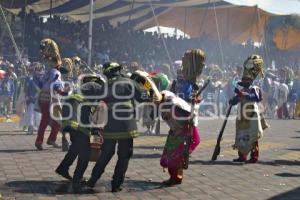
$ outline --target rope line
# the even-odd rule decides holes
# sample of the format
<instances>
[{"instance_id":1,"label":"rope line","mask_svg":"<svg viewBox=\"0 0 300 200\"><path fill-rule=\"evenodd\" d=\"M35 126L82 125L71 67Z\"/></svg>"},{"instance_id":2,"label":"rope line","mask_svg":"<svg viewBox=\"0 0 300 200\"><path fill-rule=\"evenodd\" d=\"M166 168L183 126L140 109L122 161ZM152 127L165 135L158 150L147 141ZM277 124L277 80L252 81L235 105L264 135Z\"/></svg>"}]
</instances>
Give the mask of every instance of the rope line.
<instances>
[{"instance_id":1,"label":"rope line","mask_svg":"<svg viewBox=\"0 0 300 200\"><path fill-rule=\"evenodd\" d=\"M224 62L223 49L222 47L220 34L219 30L219 26L217 16L215 4L215 2L213 3L214 13L216 25L216 27L218 38L219 48L221 56L221 62L223 68L224 66Z\"/></svg>"},{"instance_id":2,"label":"rope line","mask_svg":"<svg viewBox=\"0 0 300 200\"><path fill-rule=\"evenodd\" d=\"M262 33L262 38L264 46L264 50L266 59L265 58L266 64L266 66L269 66L269 58L267 45L266 41L265 30L263 30ZM258 25L259 25L261 20L258 6L255 8L257 9L258 21ZM267 24L265 24L266 28L267 30ZM259 30L260 29L256 30L259 31Z\"/></svg>"},{"instance_id":3,"label":"rope line","mask_svg":"<svg viewBox=\"0 0 300 200\"><path fill-rule=\"evenodd\" d=\"M159 23L157 17L155 13L155 11L152 4L152 0L148 0L153 14L156 25L158 28L158 32L160 37L161 37L163 44L164 47L168 58L172 69L171 68L172 72L170 73L174 74L173 67L173 62L172 60L167 46L166 43L165 39L161 32Z\"/></svg>"},{"instance_id":4,"label":"rope line","mask_svg":"<svg viewBox=\"0 0 300 200\"><path fill-rule=\"evenodd\" d=\"M9 35L10 38L13 44L13 46L16 52L17 56L19 62L21 62L21 66L24 70L25 74L27 74L27 72L26 68L22 63L22 59L21 54L16 43L13 35L9 24L8 23L3 9L1 4L0 3L0 8L2 16L6 25Z\"/></svg>"}]
</instances>

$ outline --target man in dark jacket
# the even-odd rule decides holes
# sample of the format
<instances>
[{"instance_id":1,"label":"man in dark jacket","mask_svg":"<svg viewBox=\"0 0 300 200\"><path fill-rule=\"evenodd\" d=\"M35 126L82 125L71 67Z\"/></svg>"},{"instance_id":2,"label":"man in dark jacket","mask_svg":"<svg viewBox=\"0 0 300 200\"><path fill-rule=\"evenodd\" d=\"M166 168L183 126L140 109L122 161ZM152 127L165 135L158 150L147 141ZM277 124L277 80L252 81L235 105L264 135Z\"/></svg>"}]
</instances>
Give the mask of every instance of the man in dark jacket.
<instances>
[{"instance_id":1,"label":"man in dark jacket","mask_svg":"<svg viewBox=\"0 0 300 200\"><path fill-rule=\"evenodd\" d=\"M100 130L92 125L90 119L93 113L93 104L99 99L91 99L88 97L99 95L101 91L101 87L105 84L100 77L91 75L92 76L84 76L82 82L79 87L82 94L72 94L65 100L66 104L62 108L62 114L67 120L63 120L62 131L67 132L70 134L71 145L67 153L62 161L56 169L56 173L67 179L72 180L72 189L74 193L81 193L88 192L82 186L81 182L85 171L88 166L90 156L91 152L90 145L90 136L99 134ZM69 169L75 160L77 156L78 159L74 173L73 178L69 173ZM68 115L72 115L70 119L68 119ZM71 107L67 106L68 102Z\"/></svg>"},{"instance_id":2,"label":"man in dark jacket","mask_svg":"<svg viewBox=\"0 0 300 200\"><path fill-rule=\"evenodd\" d=\"M109 162L115 153L116 144L118 144L118 160L114 172L113 179L111 183L112 188L112 192L117 192L122 190L122 186L130 159L133 153L133 138L138 136L137 126L135 118L134 105L134 99L140 102L145 101L149 101L149 97L145 90L132 80L124 77L120 74L121 66L116 63L106 63L103 67L103 72L108 80L108 92L106 96L103 100L107 104L108 110L108 120L103 133L104 142L101 149L101 154L96 163L93 169L91 178L88 180L87 185L92 188L104 172L106 166Z\"/></svg>"}]
</instances>

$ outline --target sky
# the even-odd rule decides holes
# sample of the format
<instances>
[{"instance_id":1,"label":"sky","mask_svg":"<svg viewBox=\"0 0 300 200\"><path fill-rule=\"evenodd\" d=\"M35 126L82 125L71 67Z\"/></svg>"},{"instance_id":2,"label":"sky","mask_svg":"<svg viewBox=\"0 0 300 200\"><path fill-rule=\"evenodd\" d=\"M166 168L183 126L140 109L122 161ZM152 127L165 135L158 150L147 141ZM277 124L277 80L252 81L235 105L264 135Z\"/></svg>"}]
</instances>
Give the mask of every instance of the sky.
<instances>
[{"instance_id":1,"label":"sky","mask_svg":"<svg viewBox=\"0 0 300 200\"><path fill-rule=\"evenodd\" d=\"M299 14L300 16L300 0L225 0L228 2L240 5L248 5L250 6L257 5L261 8L269 12L272 12L280 14Z\"/></svg>"}]
</instances>

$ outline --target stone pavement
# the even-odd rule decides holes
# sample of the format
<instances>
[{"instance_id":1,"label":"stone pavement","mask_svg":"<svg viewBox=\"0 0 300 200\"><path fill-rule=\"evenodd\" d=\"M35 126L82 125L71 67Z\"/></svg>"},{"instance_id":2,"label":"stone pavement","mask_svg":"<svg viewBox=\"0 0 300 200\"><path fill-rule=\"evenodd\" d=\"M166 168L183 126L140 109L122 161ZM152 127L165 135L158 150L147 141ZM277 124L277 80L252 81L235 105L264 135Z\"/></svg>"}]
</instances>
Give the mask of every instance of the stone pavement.
<instances>
[{"instance_id":1,"label":"stone pavement","mask_svg":"<svg viewBox=\"0 0 300 200\"><path fill-rule=\"evenodd\" d=\"M54 170L65 154L59 149L54 149L46 146L46 151L36 151L34 144L35 136L27 135L13 123L0 123L0 199L49 200L72 199L88 200L105 199L123 199L127 200L144 199L198 199L209 200L213 199L228 200L242 200L246 199L257 200L267 199L274 200L300 200L300 120L294 120L287 121L281 120L273 120L269 121L272 127L265 132L265 136L261 141L261 156L258 164L235 164L230 161L237 156L231 147L234 137L234 120L228 122L222 144L221 155L215 163L209 162L215 144L217 135L222 124L222 120L209 121L201 121L199 125L202 139L200 146L192 156L189 169L184 172L184 184L174 187L161 187L160 182L168 178L168 174L160 167L159 162L166 136L141 136L135 140L134 156L131 161L125 182L125 189L119 193L110 193L110 182L116 160L116 155L108 166L105 173L97 184L94 194L73 195L66 192L58 194L58 190L67 188L69 183L55 174ZM84 176L89 177L94 163L90 163L89 167ZM161 133L166 133L167 127L162 123ZM74 166L71 170L73 173Z\"/></svg>"}]
</instances>

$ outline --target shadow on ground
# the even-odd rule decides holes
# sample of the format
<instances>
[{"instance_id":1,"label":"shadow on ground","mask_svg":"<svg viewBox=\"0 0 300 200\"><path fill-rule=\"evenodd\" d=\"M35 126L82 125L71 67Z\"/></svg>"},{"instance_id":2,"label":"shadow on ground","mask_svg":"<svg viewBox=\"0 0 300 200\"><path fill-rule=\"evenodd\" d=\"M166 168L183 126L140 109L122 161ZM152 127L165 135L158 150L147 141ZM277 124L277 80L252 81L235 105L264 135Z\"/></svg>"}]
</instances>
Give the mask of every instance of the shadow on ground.
<instances>
[{"instance_id":1,"label":"shadow on ground","mask_svg":"<svg viewBox=\"0 0 300 200\"><path fill-rule=\"evenodd\" d=\"M276 160L272 161L258 161L256 164L275 166L287 165L288 166L300 166L300 161L296 161L282 160ZM222 161L198 160L194 160L190 161L190 164L194 164L211 165L242 165L246 163L237 163L230 161Z\"/></svg>"},{"instance_id":2,"label":"shadow on ground","mask_svg":"<svg viewBox=\"0 0 300 200\"><path fill-rule=\"evenodd\" d=\"M135 149L139 149L154 150L162 150L165 148L162 146L134 146Z\"/></svg>"},{"instance_id":3,"label":"shadow on ground","mask_svg":"<svg viewBox=\"0 0 300 200\"><path fill-rule=\"evenodd\" d=\"M161 154L160 153L157 153L153 154L134 154L132 158L135 159L156 159L161 157Z\"/></svg>"},{"instance_id":4,"label":"shadow on ground","mask_svg":"<svg viewBox=\"0 0 300 200\"><path fill-rule=\"evenodd\" d=\"M166 134L157 134L159 135L154 134L150 134L150 135L146 133L142 132L140 132L139 135L142 136L155 137L165 137L168 135Z\"/></svg>"},{"instance_id":5,"label":"shadow on ground","mask_svg":"<svg viewBox=\"0 0 300 200\"><path fill-rule=\"evenodd\" d=\"M300 136L296 136L294 137L290 137L293 139L300 139Z\"/></svg>"},{"instance_id":6,"label":"shadow on ground","mask_svg":"<svg viewBox=\"0 0 300 200\"><path fill-rule=\"evenodd\" d=\"M24 133L22 135L26 134L26 131L22 130L12 130L14 131L10 130L2 130L4 129L0 130L0 135L3 135L1 133L13 134L12 135L15 133Z\"/></svg>"},{"instance_id":7,"label":"shadow on ground","mask_svg":"<svg viewBox=\"0 0 300 200\"><path fill-rule=\"evenodd\" d=\"M31 193L47 195L49 196L53 196L57 194L70 194L71 192L71 186L70 182L66 181L42 181L31 180L27 181L13 181L6 183L6 186L10 188L11 192L16 193ZM94 192L96 191L90 189L83 192L83 193L88 194L96 193Z\"/></svg>"},{"instance_id":8,"label":"shadow on ground","mask_svg":"<svg viewBox=\"0 0 300 200\"><path fill-rule=\"evenodd\" d=\"M300 151L300 148L290 148L286 150L295 151Z\"/></svg>"},{"instance_id":9,"label":"shadow on ground","mask_svg":"<svg viewBox=\"0 0 300 200\"><path fill-rule=\"evenodd\" d=\"M287 192L277 195L268 199L269 200L299 200L300 194L300 187L299 187L297 188L296 188Z\"/></svg>"},{"instance_id":10,"label":"shadow on ground","mask_svg":"<svg viewBox=\"0 0 300 200\"><path fill-rule=\"evenodd\" d=\"M229 161L218 161L202 160L192 160L188 163L193 164L209 165L242 165L245 163L241 163Z\"/></svg>"},{"instance_id":11,"label":"shadow on ground","mask_svg":"<svg viewBox=\"0 0 300 200\"><path fill-rule=\"evenodd\" d=\"M9 132L6 131L5 133L0 133L0 137L9 136L13 137L14 136L36 136L36 134L32 135L34 134L19 133Z\"/></svg>"},{"instance_id":12,"label":"shadow on ground","mask_svg":"<svg viewBox=\"0 0 300 200\"><path fill-rule=\"evenodd\" d=\"M279 173L274 175L277 175L275 176L286 177L300 177L300 174L284 173Z\"/></svg>"},{"instance_id":13,"label":"shadow on ground","mask_svg":"<svg viewBox=\"0 0 300 200\"><path fill-rule=\"evenodd\" d=\"M163 186L161 182L154 182L150 180L130 180L130 179L125 181L126 189L128 189L130 191L138 191L153 190L161 188L163 188Z\"/></svg>"},{"instance_id":14,"label":"shadow on ground","mask_svg":"<svg viewBox=\"0 0 300 200\"><path fill-rule=\"evenodd\" d=\"M9 193L14 194L18 193L25 194L40 194L50 196L69 194L72 194L71 183L67 181L45 181L30 180L26 181L12 181L5 184L6 189L5 190ZM161 182L157 182L142 180L129 180L131 179L125 181L124 186L125 186L123 192L137 191L154 190L163 187ZM111 184L104 182L100 182L102 183L97 184L94 190L90 189L85 190L82 194L90 194L101 193L111 191L106 186Z\"/></svg>"},{"instance_id":15,"label":"shadow on ground","mask_svg":"<svg viewBox=\"0 0 300 200\"><path fill-rule=\"evenodd\" d=\"M21 153L30 152L37 151L37 149L9 149L1 150L0 148L0 153Z\"/></svg>"}]
</instances>

